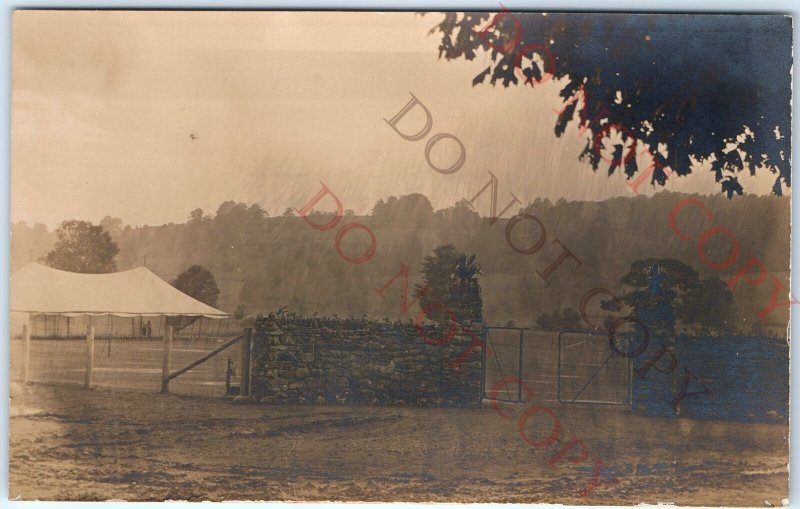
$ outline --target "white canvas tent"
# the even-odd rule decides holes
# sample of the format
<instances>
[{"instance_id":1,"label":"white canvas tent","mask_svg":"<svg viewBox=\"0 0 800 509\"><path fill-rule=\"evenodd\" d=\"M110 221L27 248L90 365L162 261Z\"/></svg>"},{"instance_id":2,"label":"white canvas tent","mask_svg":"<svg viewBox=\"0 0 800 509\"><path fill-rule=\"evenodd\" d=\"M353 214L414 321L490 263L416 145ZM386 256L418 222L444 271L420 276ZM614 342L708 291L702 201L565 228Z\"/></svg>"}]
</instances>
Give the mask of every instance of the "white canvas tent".
<instances>
[{"instance_id":1,"label":"white canvas tent","mask_svg":"<svg viewBox=\"0 0 800 509\"><path fill-rule=\"evenodd\" d=\"M30 263L11 275L11 311L69 315L75 316L85 314L95 315L138 316L201 316L211 318L227 318L228 314L203 303L183 293L160 278L144 266L126 271L103 274L85 274L62 271L35 263Z\"/></svg>"},{"instance_id":2,"label":"white canvas tent","mask_svg":"<svg viewBox=\"0 0 800 509\"><path fill-rule=\"evenodd\" d=\"M61 317L76 317L108 315L110 324L111 317L133 318L152 317L190 317L216 319L228 318L228 314L203 303L181 292L157 276L146 267L140 267L126 271L104 274L85 274L62 271L34 263L30 263L11 275L11 316L54 315Z\"/></svg>"}]
</instances>

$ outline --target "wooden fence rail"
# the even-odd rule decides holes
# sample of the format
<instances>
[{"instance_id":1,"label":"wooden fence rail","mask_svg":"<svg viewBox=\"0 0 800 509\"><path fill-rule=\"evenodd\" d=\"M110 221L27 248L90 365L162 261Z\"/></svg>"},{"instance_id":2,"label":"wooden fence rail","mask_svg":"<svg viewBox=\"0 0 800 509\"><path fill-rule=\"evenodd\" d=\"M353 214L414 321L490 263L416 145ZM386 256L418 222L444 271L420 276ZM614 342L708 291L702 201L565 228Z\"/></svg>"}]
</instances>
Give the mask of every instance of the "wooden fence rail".
<instances>
[{"instance_id":1,"label":"wooden fence rail","mask_svg":"<svg viewBox=\"0 0 800 509\"><path fill-rule=\"evenodd\" d=\"M241 363L241 373L240 396L249 396L250 378L250 369L251 329L246 328L243 334L235 337L220 346L180 369L170 373L171 366L172 332L172 327L169 327L164 339L164 349L162 371L162 378L161 393L168 393L170 381L203 363L218 354L240 341L243 341Z\"/></svg>"}]
</instances>

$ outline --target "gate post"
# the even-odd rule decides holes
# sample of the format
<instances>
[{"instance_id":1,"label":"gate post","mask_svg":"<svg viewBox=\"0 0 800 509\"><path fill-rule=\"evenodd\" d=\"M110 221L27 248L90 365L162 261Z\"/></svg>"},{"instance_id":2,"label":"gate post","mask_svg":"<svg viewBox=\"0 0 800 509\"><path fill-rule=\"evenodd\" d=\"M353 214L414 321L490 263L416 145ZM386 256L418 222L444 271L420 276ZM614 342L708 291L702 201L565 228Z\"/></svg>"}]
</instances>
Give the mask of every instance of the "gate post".
<instances>
[{"instance_id":1,"label":"gate post","mask_svg":"<svg viewBox=\"0 0 800 509\"><path fill-rule=\"evenodd\" d=\"M23 383L29 383L29 372L30 350L30 329L28 324L23 324Z\"/></svg>"},{"instance_id":2,"label":"gate post","mask_svg":"<svg viewBox=\"0 0 800 509\"><path fill-rule=\"evenodd\" d=\"M241 349L240 396L245 397L250 397L251 368L251 358L252 336L252 328L244 328Z\"/></svg>"},{"instance_id":3,"label":"gate post","mask_svg":"<svg viewBox=\"0 0 800 509\"><path fill-rule=\"evenodd\" d=\"M94 344L95 328L90 326L87 333L86 340L86 363L85 370L84 389L90 389L92 384L92 377L94 353Z\"/></svg>"},{"instance_id":4,"label":"gate post","mask_svg":"<svg viewBox=\"0 0 800 509\"><path fill-rule=\"evenodd\" d=\"M161 393L169 393L169 378L171 366L172 345L173 339L173 326L167 326L163 344L162 373Z\"/></svg>"}]
</instances>

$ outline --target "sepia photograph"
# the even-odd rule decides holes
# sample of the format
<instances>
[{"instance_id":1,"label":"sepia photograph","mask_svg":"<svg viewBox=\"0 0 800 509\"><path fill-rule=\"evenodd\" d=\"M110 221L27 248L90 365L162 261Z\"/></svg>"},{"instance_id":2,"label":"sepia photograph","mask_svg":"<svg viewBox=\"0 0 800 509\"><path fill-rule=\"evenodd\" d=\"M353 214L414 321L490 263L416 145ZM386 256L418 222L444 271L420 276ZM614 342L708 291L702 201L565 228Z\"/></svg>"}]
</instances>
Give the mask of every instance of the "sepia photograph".
<instances>
[{"instance_id":1,"label":"sepia photograph","mask_svg":"<svg viewBox=\"0 0 800 509\"><path fill-rule=\"evenodd\" d=\"M11 20L11 81L8 498L25 501L232 501L488 503L777 507L789 505L789 317L796 299L790 292L793 19L783 14L683 14L510 11L500 4L492 12L111 10L16 9Z\"/></svg>"}]
</instances>

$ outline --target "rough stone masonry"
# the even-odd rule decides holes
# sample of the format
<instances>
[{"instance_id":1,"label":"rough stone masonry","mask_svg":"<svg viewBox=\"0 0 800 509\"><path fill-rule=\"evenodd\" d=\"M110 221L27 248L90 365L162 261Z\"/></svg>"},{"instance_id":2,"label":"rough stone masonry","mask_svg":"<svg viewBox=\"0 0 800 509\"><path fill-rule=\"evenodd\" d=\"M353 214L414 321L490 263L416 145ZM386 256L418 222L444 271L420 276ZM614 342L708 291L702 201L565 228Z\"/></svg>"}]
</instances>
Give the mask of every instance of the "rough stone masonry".
<instances>
[{"instance_id":1,"label":"rough stone masonry","mask_svg":"<svg viewBox=\"0 0 800 509\"><path fill-rule=\"evenodd\" d=\"M481 407L481 348L468 348L474 338L459 334L443 345L431 345L422 340L413 325L365 320L329 318L275 318L271 316L256 321L253 338L252 393L257 402L269 404L356 404L467 407ZM453 361L461 357L455 368Z\"/></svg>"}]
</instances>

